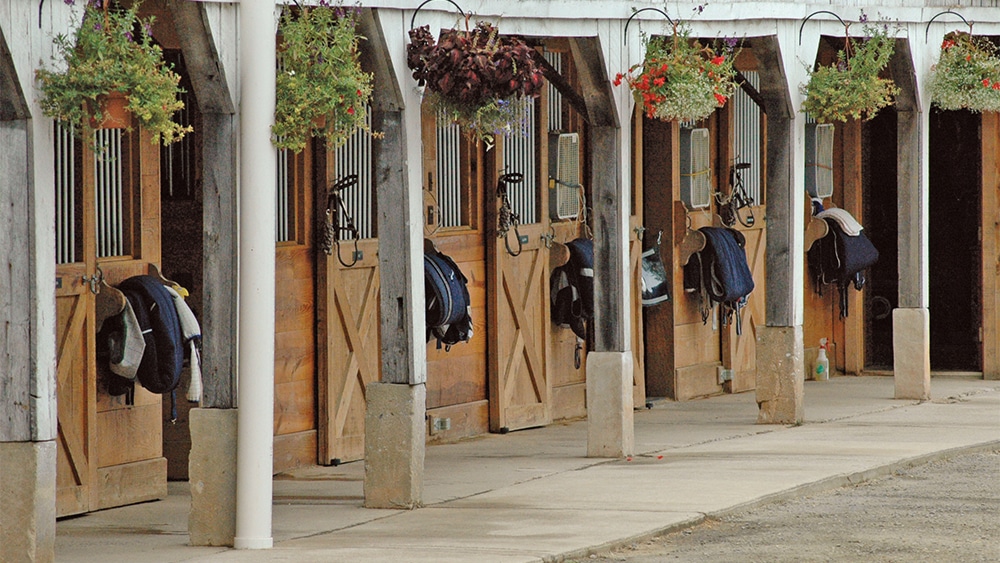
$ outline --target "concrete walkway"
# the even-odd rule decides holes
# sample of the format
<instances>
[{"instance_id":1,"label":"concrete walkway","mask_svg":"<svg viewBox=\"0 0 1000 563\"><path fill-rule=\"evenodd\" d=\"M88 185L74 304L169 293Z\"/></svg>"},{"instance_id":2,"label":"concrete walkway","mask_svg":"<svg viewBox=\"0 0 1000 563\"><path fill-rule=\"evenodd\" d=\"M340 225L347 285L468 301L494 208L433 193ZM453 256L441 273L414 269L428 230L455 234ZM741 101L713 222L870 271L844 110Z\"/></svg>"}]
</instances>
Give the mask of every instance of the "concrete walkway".
<instances>
[{"instance_id":1,"label":"concrete walkway","mask_svg":"<svg viewBox=\"0 0 1000 563\"><path fill-rule=\"evenodd\" d=\"M838 377L825 382L805 382L805 423L799 426L754 425L757 409L753 392L682 403L660 402L635 414L636 456L630 460L586 459L586 421L579 421L427 448L423 508L411 511L363 509L363 464L359 462L335 467L311 467L276 476L274 483L274 548L257 552L187 546L188 483L171 483L167 500L103 511L58 522L56 560L77 562L270 561L321 562L526 562L586 559L587 554L698 523L705 518L780 499L800 496L883 475L893 470L976 449L1000 448L1000 381L938 376L932 380L932 401L893 401L893 379L888 377Z\"/></svg>"}]
</instances>

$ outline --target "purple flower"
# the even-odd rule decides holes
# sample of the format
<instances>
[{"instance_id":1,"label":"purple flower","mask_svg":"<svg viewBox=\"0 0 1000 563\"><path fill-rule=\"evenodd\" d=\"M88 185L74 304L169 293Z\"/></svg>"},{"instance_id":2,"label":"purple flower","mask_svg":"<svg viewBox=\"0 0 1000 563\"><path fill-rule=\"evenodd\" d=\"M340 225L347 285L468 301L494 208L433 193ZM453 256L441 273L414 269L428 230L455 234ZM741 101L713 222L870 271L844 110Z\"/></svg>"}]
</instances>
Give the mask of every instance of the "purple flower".
<instances>
[{"instance_id":1,"label":"purple flower","mask_svg":"<svg viewBox=\"0 0 1000 563\"><path fill-rule=\"evenodd\" d=\"M863 11L862 10L859 19L859 23L866 23L868 22L868 18L867 14Z\"/></svg>"},{"instance_id":2,"label":"purple flower","mask_svg":"<svg viewBox=\"0 0 1000 563\"><path fill-rule=\"evenodd\" d=\"M67 5L71 6L75 5L75 0L64 0L64 3Z\"/></svg>"},{"instance_id":3,"label":"purple flower","mask_svg":"<svg viewBox=\"0 0 1000 563\"><path fill-rule=\"evenodd\" d=\"M330 7L330 4L328 0L320 0L319 3L320 6L325 7Z\"/></svg>"},{"instance_id":4,"label":"purple flower","mask_svg":"<svg viewBox=\"0 0 1000 563\"><path fill-rule=\"evenodd\" d=\"M692 9L692 11L698 13L696 14L701 14L704 10L705 9L705 5L698 5L698 6Z\"/></svg>"},{"instance_id":5,"label":"purple flower","mask_svg":"<svg viewBox=\"0 0 1000 563\"><path fill-rule=\"evenodd\" d=\"M151 37L152 36L152 32L151 27L149 23L145 23L144 26L144 32L147 37Z\"/></svg>"},{"instance_id":6,"label":"purple flower","mask_svg":"<svg viewBox=\"0 0 1000 563\"><path fill-rule=\"evenodd\" d=\"M133 41L133 37L131 31L125 31L124 34L126 38L129 42L132 42Z\"/></svg>"},{"instance_id":7,"label":"purple flower","mask_svg":"<svg viewBox=\"0 0 1000 563\"><path fill-rule=\"evenodd\" d=\"M738 45L739 41L736 37L725 37L724 42L727 48L731 50L734 49Z\"/></svg>"},{"instance_id":8,"label":"purple flower","mask_svg":"<svg viewBox=\"0 0 1000 563\"><path fill-rule=\"evenodd\" d=\"M99 32L102 30L102 26L100 22L95 22L93 28L95 29L93 30Z\"/></svg>"}]
</instances>

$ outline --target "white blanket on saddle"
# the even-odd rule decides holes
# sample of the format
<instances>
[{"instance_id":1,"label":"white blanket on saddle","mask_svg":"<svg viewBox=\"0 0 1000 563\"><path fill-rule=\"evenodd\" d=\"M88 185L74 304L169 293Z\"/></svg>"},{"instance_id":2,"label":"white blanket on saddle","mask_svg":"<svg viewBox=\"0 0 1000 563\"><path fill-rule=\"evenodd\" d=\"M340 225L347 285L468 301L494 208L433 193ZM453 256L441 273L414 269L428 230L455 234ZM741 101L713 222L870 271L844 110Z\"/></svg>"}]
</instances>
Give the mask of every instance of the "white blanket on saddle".
<instances>
[{"instance_id":1,"label":"white blanket on saddle","mask_svg":"<svg viewBox=\"0 0 1000 563\"><path fill-rule=\"evenodd\" d=\"M816 215L817 218L826 219L831 219L837 222L843 232L849 236L858 236L863 228L859 222L846 210L839 208L828 208Z\"/></svg>"}]
</instances>

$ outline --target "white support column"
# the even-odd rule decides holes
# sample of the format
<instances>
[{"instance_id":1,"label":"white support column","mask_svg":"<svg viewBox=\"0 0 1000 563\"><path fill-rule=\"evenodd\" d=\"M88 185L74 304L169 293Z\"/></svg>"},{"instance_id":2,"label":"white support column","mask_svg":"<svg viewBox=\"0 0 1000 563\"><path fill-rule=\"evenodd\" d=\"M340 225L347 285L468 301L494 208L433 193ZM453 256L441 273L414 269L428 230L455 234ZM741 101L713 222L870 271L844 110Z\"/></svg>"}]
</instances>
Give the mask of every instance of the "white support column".
<instances>
[{"instance_id":1,"label":"white support column","mask_svg":"<svg viewBox=\"0 0 1000 563\"><path fill-rule=\"evenodd\" d=\"M238 366L238 417L236 531L234 546L238 549L265 549L273 546L271 523L272 505L274 359L275 301L275 183L276 154L270 140L275 106L276 22L273 0L243 0L240 5L240 120L241 124L240 195Z\"/></svg>"}]
</instances>

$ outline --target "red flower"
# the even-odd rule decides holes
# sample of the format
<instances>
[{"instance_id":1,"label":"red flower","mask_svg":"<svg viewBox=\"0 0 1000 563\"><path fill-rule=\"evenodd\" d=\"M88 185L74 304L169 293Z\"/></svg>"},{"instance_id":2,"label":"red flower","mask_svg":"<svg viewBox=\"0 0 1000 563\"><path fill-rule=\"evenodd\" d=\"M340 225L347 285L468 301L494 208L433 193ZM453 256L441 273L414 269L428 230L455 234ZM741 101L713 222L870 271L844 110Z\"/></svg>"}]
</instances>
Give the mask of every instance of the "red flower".
<instances>
[{"instance_id":1,"label":"red flower","mask_svg":"<svg viewBox=\"0 0 1000 563\"><path fill-rule=\"evenodd\" d=\"M717 65L721 65L724 61L725 60L723 56L716 56L711 60L712 64Z\"/></svg>"},{"instance_id":2,"label":"red flower","mask_svg":"<svg viewBox=\"0 0 1000 563\"><path fill-rule=\"evenodd\" d=\"M665 84L665 79L664 77L660 77L653 80L653 84L656 86L661 86Z\"/></svg>"},{"instance_id":3,"label":"red flower","mask_svg":"<svg viewBox=\"0 0 1000 563\"><path fill-rule=\"evenodd\" d=\"M348 115L354 115L355 111L353 107L348 107L346 111Z\"/></svg>"},{"instance_id":4,"label":"red flower","mask_svg":"<svg viewBox=\"0 0 1000 563\"><path fill-rule=\"evenodd\" d=\"M942 44L941 48L946 50L947 49L955 45L955 42L951 40L944 40Z\"/></svg>"},{"instance_id":5,"label":"red flower","mask_svg":"<svg viewBox=\"0 0 1000 563\"><path fill-rule=\"evenodd\" d=\"M991 85L991 81L988 79L983 79L982 82L985 87L990 87Z\"/></svg>"},{"instance_id":6,"label":"red flower","mask_svg":"<svg viewBox=\"0 0 1000 563\"><path fill-rule=\"evenodd\" d=\"M993 89L996 90L1000 90L1000 82L994 82L992 86Z\"/></svg>"},{"instance_id":7,"label":"red flower","mask_svg":"<svg viewBox=\"0 0 1000 563\"><path fill-rule=\"evenodd\" d=\"M615 86L620 86L621 83L623 78L623 74L619 72L620 73L617 73L613 83L614 83Z\"/></svg>"},{"instance_id":8,"label":"red flower","mask_svg":"<svg viewBox=\"0 0 1000 563\"><path fill-rule=\"evenodd\" d=\"M356 93L357 95L357 96L361 97L363 93L362 92L359 88Z\"/></svg>"},{"instance_id":9,"label":"red flower","mask_svg":"<svg viewBox=\"0 0 1000 563\"><path fill-rule=\"evenodd\" d=\"M720 94L716 93L714 95L720 107L725 105L724 104L726 103L727 99L726 97Z\"/></svg>"}]
</instances>

